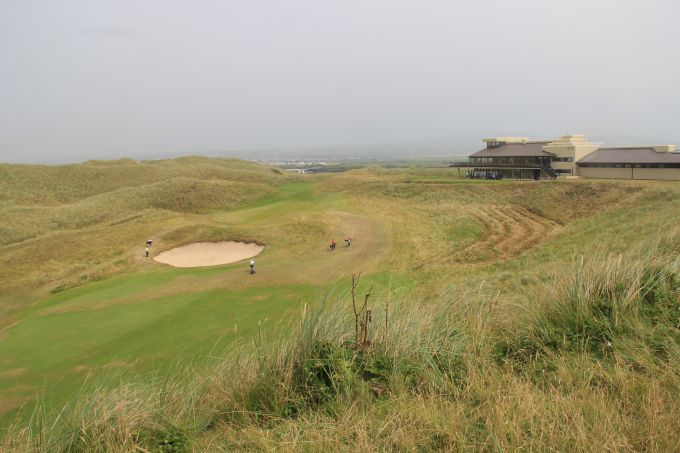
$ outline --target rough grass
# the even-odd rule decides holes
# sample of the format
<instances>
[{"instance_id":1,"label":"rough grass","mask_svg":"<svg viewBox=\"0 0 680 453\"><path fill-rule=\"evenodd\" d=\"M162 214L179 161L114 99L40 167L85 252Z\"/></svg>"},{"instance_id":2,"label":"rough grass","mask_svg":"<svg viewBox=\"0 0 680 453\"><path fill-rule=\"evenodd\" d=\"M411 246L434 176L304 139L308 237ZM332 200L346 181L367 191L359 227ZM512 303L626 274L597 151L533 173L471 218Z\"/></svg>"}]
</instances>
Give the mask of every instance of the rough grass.
<instances>
[{"instance_id":1,"label":"rough grass","mask_svg":"<svg viewBox=\"0 0 680 453\"><path fill-rule=\"evenodd\" d=\"M93 169L91 164L79 164L72 168L54 167L6 165L0 167L0 192L11 201L0 206L4 220L0 228L0 245L7 245L59 230L76 230L108 223L119 224L130 220L134 216L149 216L159 209L181 213L203 213L218 209L232 209L274 193L272 185L286 181L283 176L271 172L265 167L252 166L245 171L242 164L231 166L218 161L210 164L188 162L181 166L166 166L154 163L109 165ZM22 195L26 193L31 194L33 198Z\"/></svg>"},{"instance_id":2,"label":"rough grass","mask_svg":"<svg viewBox=\"0 0 680 453\"><path fill-rule=\"evenodd\" d=\"M378 326L385 320L376 315L371 348L355 349L347 334L347 319L334 301L326 300L304 308L298 322L277 333L283 340L267 341L267 331L262 328L253 347L243 346L232 351L208 369L187 367L169 379L147 379L122 385L114 390L98 387L81 395L59 411L58 418L38 407L27 426L10 428L4 448L9 450L27 448L42 451L128 451L136 447L174 451L196 443L208 430L220 430L228 426L255 424L264 426L316 412L332 416L341 405L360 403L369 405L376 399L386 399L391 391L406 395L410 392L440 393L435 386L450 380L452 369L460 377L462 368L463 336L456 326L434 312L415 315L402 305L403 316L391 315L387 330ZM187 382L186 373L196 377Z\"/></svg>"},{"instance_id":3,"label":"rough grass","mask_svg":"<svg viewBox=\"0 0 680 453\"><path fill-rule=\"evenodd\" d=\"M3 444L3 449L55 451L206 450L547 450L672 450L678 439L672 416L678 409L677 241L670 237L680 206L678 186L665 183L578 181L500 183L447 179L446 171L364 169L280 186L285 177L263 167L236 163L230 177L230 162L194 159L148 163L94 162L15 182L15 193L0 202L2 212L24 212L37 237L0 247L0 322L10 326L0 332L0 347L13 349L0 357L2 386L0 408L14 409L41 386L26 388L19 383L61 380L73 391L87 374L100 385L89 384L61 410L65 392L38 407L30 423L18 418ZM142 260L139 245L149 236L157 240L159 250L197 240L248 239L269 245L258 261L258 278L266 275L266 283L245 278L237 265L201 270L164 269ZM272 328L273 319L287 319L302 295L319 294L361 269L384 288L374 292L373 343L367 350L352 347L354 325L346 294L332 293L291 324ZM206 364L203 359L168 374L180 354L173 345L182 343L194 357L205 357L205 345L222 332L238 331L258 341L241 345ZM115 363L152 357L160 351L168 352L154 375L123 373L101 382ZM418 290L408 297L395 295L386 334L382 316L389 281ZM111 174L131 170L127 182L95 184L87 179L112 167ZM324 249L328 239L353 233L355 245L330 253ZM74 187L48 180L55 174L71 176ZM36 364L49 363L68 374L45 373ZM68 341L71 356L64 356L59 341ZM97 342L89 349L78 331ZM141 185L138 166L150 177ZM235 327L231 310L241 316Z\"/></svg>"},{"instance_id":4,"label":"rough grass","mask_svg":"<svg viewBox=\"0 0 680 453\"><path fill-rule=\"evenodd\" d=\"M20 165L0 164L0 204L37 205L58 205L125 188L143 186L179 177L203 180L223 180L247 183L268 184L285 181L289 176L284 174L279 170L235 159L213 159L201 157L186 157L177 159L139 162L128 159L122 159L115 161L91 161L81 164L55 166L39 165Z\"/></svg>"},{"instance_id":5,"label":"rough grass","mask_svg":"<svg viewBox=\"0 0 680 453\"><path fill-rule=\"evenodd\" d=\"M10 324L34 304L28 300L34 301L49 292L60 291L137 266L145 237L166 238L164 247L171 248L173 238L183 241L182 231L202 232L203 239L234 239L253 238L234 225L216 225L201 215L219 210L232 210L276 193L275 185L296 180L275 169L243 161L192 157L160 161L138 162L127 159L115 161L93 161L82 164L59 166L21 165L0 165L0 311L0 327Z\"/></svg>"},{"instance_id":6,"label":"rough grass","mask_svg":"<svg viewBox=\"0 0 680 453\"><path fill-rule=\"evenodd\" d=\"M155 366L166 369L176 355L205 354L213 343L248 334L260 318L280 319L303 298L331 287L352 262L361 260L364 271L372 272L390 248L381 246L381 234L374 234L376 222L342 210L344 198L331 194L316 194L311 183L291 183L267 188L256 201L203 213L134 209L121 219L72 230L53 232L0 249L0 359L3 370L28 369L24 376L0 375L0 416L9 417L25 403L29 407L37 394L46 394L58 401L65 401L87 376L105 373L108 363L127 362L134 371L143 371ZM264 243L268 247L258 259L258 275L244 278L246 265L239 263L213 268L180 270L142 258L144 240L154 238L154 253L195 241L242 240ZM329 254L325 248L331 233L341 240L348 226L359 238L359 246ZM98 206L107 216L114 212L115 204L102 203ZM131 202L138 203L143 194L134 187ZM111 196L105 193L72 205ZM185 195L177 188L178 199Z\"/></svg>"},{"instance_id":7,"label":"rough grass","mask_svg":"<svg viewBox=\"0 0 680 453\"><path fill-rule=\"evenodd\" d=\"M305 306L297 321L268 340L269 331L263 327L253 345L237 348L208 368L184 369L174 378L127 383L113 390L102 388L81 395L58 412L48 414L38 408L29 424L13 426L2 447L8 451L129 451L136 448L165 451L204 450L248 451L267 450L447 450L636 451L641 450L672 451L680 442L675 415L680 407L680 341L678 320L680 284L676 253L680 240L677 236L647 255L632 254L625 259L600 254L578 260L555 281L553 289L535 293L543 302L538 313L523 315L519 329L510 331L502 324L502 301L475 293L460 294L433 301L392 300L385 325L386 298L374 302L370 346L355 348L353 340L353 320L346 296ZM179 376L194 375L189 381Z\"/></svg>"}]
</instances>

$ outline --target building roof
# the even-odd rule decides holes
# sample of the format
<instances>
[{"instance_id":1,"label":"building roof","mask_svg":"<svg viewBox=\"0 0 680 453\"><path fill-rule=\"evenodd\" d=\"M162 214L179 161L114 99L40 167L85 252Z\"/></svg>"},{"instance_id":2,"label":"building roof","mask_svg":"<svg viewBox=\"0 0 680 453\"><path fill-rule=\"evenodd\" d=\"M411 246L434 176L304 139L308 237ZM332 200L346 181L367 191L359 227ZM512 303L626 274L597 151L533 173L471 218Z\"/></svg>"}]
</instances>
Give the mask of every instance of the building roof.
<instances>
[{"instance_id":1,"label":"building roof","mask_svg":"<svg viewBox=\"0 0 680 453\"><path fill-rule=\"evenodd\" d=\"M624 164L628 163L635 164L656 164L673 163L680 164L680 153L676 152L658 152L652 147L629 147L613 148L602 147L580 159L577 163L619 163Z\"/></svg>"},{"instance_id":2,"label":"building roof","mask_svg":"<svg viewBox=\"0 0 680 453\"><path fill-rule=\"evenodd\" d=\"M536 142L518 143L508 143L497 147L485 148L469 156L470 157L529 157L552 156L556 156L552 153L547 152L542 149L548 142L546 141Z\"/></svg>"}]
</instances>

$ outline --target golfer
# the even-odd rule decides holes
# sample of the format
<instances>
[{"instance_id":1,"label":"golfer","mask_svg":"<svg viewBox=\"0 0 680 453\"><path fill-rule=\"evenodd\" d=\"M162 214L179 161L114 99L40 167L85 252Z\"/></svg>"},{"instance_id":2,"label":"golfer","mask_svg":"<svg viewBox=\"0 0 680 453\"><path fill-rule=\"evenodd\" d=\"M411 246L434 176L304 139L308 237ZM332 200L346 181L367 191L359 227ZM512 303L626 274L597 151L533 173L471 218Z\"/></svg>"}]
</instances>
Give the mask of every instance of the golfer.
<instances>
[{"instance_id":1,"label":"golfer","mask_svg":"<svg viewBox=\"0 0 680 453\"><path fill-rule=\"evenodd\" d=\"M255 263L254 259L251 259L250 264L250 273L253 274L255 273L254 269Z\"/></svg>"}]
</instances>

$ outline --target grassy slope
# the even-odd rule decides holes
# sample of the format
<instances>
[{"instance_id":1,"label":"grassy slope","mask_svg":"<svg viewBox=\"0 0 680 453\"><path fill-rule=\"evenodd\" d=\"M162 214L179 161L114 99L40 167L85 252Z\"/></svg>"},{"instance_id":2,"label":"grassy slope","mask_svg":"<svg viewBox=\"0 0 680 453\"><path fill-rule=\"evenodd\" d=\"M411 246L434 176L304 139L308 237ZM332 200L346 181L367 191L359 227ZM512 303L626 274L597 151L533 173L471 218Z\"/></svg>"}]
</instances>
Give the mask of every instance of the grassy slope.
<instances>
[{"instance_id":1,"label":"grassy slope","mask_svg":"<svg viewBox=\"0 0 680 453\"><path fill-rule=\"evenodd\" d=\"M42 299L25 286L36 279L17 279L7 273L7 281L16 280L8 292L12 301L30 301L13 311L14 321L1 331L0 352L4 372L0 376L5 411L12 409L29 396L46 390L58 404L75 390L90 373L96 375L111 368L133 368L135 372L166 367L181 356L204 356L213 348L239 337L252 335L259 320L280 318L303 299L324 293L346 275L352 263L361 262L361 270L368 272L378 270L377 264L389 250L376 222L349 212L342 194L316 193L311 183L287 183L264 192L265 196L238 209L220 210L147 220L139 232L140 223L96 226L68 237L63 233L55 233L7 247L5 259L22 272L22 257L26 266L36 267L35 275L44 278L45 260L59 266L90 254L99 261L104 257L102 240L121 247L114 253L128 270L122 275L62 291L59 278L66 271L53 269L58 281L47 285L60 291ZM135 252L116 244L133 233L139 243L147 237L156 237L155 253L191 241L248 238L268 245L267 249L258 258L258 274L244 278L245 268L239 264L201 269L175 269L141 259ZM355 235L355 247L330 254L324 246L331 236L340 241L347 234ZM199 198L203 195L198 185L193 196ZM81 264L88 272L92 267Z\"/></svg>"},{"instance_id":2,"label":"grassy slope","mask_svg":"<svg viewBox=\"0 0 680 453\"><path fill-rule=\"evenodd\" d=\"M183 158L174 160L142 163L127 160L60 166L0 165L0 211L3 221L0 225L0 267L6 271L0 273L0 327L15 321L40 296L51 290L67 288L119 271L133 268L144 240L149 237L157 238L181 228L202 227L205 238L223 235L221 231L208 231L212 225L202 220L201 213L238 207L275 192L272 186L291 180L277 170L241 161L198 158ZM231 232L235 238L239 232Z\"/></svg>"},{"instance_id":3,"label":"grassy slope","mask_svg":"<svg viewBox=\"0 0 680 453\"><path fill-rule=\"evenodd\" d=\"M114 259L124 260L124 274L41 298L17 283L11 294L30 303L15 312L22 321L1 332L0 355L8 372L0 374L0 394L9 410L40 389L45 376L54 400L58 404L79 386L85 374L101 375L118 368L132 372L167 367L180 357L202 356L239 336L247 338L257 332L257 320L287 318L303 298L313 298L328 291L339 292L353 271L380 272L372 279L406 289L416 287L425 302L474 287L500 298L502 315L493 317L501 327L522 324L515 303L532 309L537 302L536 289L549 273L559 273L576 254L592 252L593 247L624 253L631 245L660 237L674 224L679 202L675 185L658 183L597 182L514 183L453 180L440 171L366 169L351 173L269 188L281 178L257 182L268 188L258 201L204 206L179 212L147 207L140 192L132 191L134 210L146 213L144 221L89 227L81 232L98 244L102 239L160 237L160 249L202 238L211 239L233 237L257 240L269 245L258 261L258 275L247 279L240 264L208 269L173 269L135 259L136 249L119 246L119 255L108 256L97 246L85 252L103 261ZM79 241L55 233L35 239L51 245L43 250L49 256L61 244L65 261L82 259L82 255L69 253ZM330 254L323 246L331 236L339 240L347 233L355 237L354 247ZM0 251L0 258L17 265L18 250L11 245ZM52 198L78 204L63 185ZM48 288L69 278L59 276ZM101 274L108 275L113 268L104 266ZM374 294L379 299L386 294L382 289ZM173 161L161 163L174 169ZM134 190L115 186L116 191ZM205 187L191 186L200 193Z\"/></svg>"}]
</instances>

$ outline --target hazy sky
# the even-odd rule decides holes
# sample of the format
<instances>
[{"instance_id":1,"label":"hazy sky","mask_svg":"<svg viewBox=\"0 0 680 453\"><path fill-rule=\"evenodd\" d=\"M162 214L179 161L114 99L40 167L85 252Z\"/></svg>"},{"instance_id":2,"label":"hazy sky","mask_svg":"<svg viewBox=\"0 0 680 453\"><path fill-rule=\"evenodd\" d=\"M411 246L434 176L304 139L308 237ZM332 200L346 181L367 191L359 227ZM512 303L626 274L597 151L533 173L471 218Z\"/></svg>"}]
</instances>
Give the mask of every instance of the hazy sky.
<instances>
[{"instance_id":1,"label":"hazy sky","mask_svg":"<svg viewBox=\"0 0 680 453\"><path fill-rule=\"evenodd\" d=\"M479 136L508 135L552 136L579 132L594 138L613 136L644 137L659 141L680 140L680 1L676 0L336 0L108 1L86 0L0 0L0 161L44 161L126 156L135 157L182 153L217 153L221 151L279 148L382 143L464 137L476 150Z\"/></svg>"}]
</instances>

